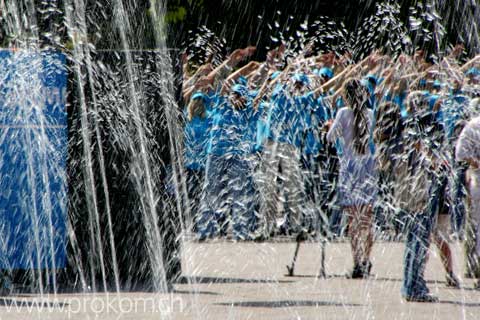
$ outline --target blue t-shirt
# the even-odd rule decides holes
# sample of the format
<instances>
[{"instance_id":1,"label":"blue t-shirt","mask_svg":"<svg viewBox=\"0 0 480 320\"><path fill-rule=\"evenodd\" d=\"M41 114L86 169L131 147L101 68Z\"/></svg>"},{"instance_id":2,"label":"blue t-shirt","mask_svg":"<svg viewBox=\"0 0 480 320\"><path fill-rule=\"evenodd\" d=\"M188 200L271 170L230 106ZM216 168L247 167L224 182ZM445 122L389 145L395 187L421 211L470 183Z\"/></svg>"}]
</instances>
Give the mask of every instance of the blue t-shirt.
<instances>
[{"instance_id":1,"label":"blue t-shirt","mask_svg":"<svg viewBox=\"0 0 480 320\"><path fill-rule=\"evenodd\" d=\"M208 134L211 124L211 120L212 106L218 103L220 97L212 91L211 91L205 95L208 98L204 100L206 115L204 118L199 117L195 117L191 120L186 122L184 129L184 164L186 168L193 170L201 170L205 168L206 160L206 150L208 139ZM186 120L188 117L188 110L184 109L184 116Z\"/></svg>"},{"instance_id":2,"label":"blue t-shirt","mask_svg":"<svg viewBox=\"0 0 480 320\"><path fill-rule=\"evenodd\" d=\"M318 155L324 146L321 137L322 129L326 121L332 118L331 111L326 101L323 96L317 99L314 104L309 105L310 112L307 111L305 124L306 124L302 152L306 155Z\"/></svg>"},{"instance_id":3,"label":"blue t-shirt","mask_svg":"<svg viewBox=\"0 0 480 320\"><path fill-rule=\"evenodd\" d=\"M260 103L258 107L257 114L256 116L257 120L255 138L255 145L254 150L255 152L260 151L263 149L263 145L266 138L268 137L266 120L266 114L265 110L267 110L269 106L267 103Z\"/></svg>"},{"instance_id":4,"label":"blue t-shirt","mask_svg":"<svg viewBox=\"0 0 480 320\"><path fill-rule=\"evenodd\" d=\"M376 108L376 102L375 87L369 82L367 82L367 86L366 87L368 92L369 98L368 96L369 104L369 108L372 108L370 109L375 110Z\"/></svg>"},{"instance_id":5,"label":"blue t-shirt","mask_svg":"<svg viewBox=\"0 0 480 320\"><path fill-rule=\"evenodd\" d=\"M333 120L336 117L337 111L346 106L344 101L342 96L338 97L336 101L334 102L336 106L331 115Z\"/></svg>"},{"instance_id":6,"label":"blue t-shirt","mask_svg":"<svg viewBox=\"0 0 480 320\"><path fill-rule=\"evenodd\" d=\"M220 156L238 156L243 157L253 152L255 147L257 128L257 122L259 113L254 110L249 102L244 109L236 109L230 105L226 100L212 111L212 123L209 135L209 140L207 150L207 154L212 154Z\"/></svg>"},{"instance_id":7,"label":"blue t-shirt","mask_svg":"<svg viewBox=\"0 0 480 320\"><path fill-rule=\"evenodd\" d=\"M401 116L404 120L408 115L408 111L405 102L407 96L407 92L403 92L399 94L392 94L388 91L385 95L385 101L395 103L399 108Z\"/></svg>"},{"instance_id":8,"label":"blue t-shirt","mask_svg":"<svg viewBox=\"0 0 480 320\"><path fill-rule=\"evenodd\" d=\"M211 124L211 120L208 116L203 118L199 117L195 117L186 123L184 131L184 155L185 167L192 170L202 170L205 168L206 158L206 150L208 139L208 134Z\"/></svg>"},{"instance_id":9,"label":"blue t-shirt","mask_svg":"<svg viewBox=\"0 0 480 320\"><path fill-rule=\"evenodd\" d=\"M450 95L444 102L441 107L442 111L443 124L445 131L446 137L449 139L453 137L456 127L459 121L463 118L469 103L470 99L466 96L459 92Z\"/></svg>"},{"instance_id":10,"label":"blue t-shirt","mask_svg":"<svg viewBox=\"0 0 480 320\"><path fill-rule=\"evenodd\" d=\"M325 95L321 95L317 100L313 111L318 120L322 122L325 122L331 119L333 119L334 115L331 108L329 101L330 100L327 100ZM338 99L335 104L339 104Z\"/></svg>"},{"instance_id":11,"label":"blue t-shirt","mask_svg":"<svg viewBox=\"0 0 480 320\"><path fill-rule=\"evenodd\" d=\"M308 126L308 115L310 112L311 106L314 102L313 95L309 93L299 96L293 96L289 94L284 86L281 90L277 87L271 101L267 116L265 132L268 137L269 138L277 142L291 144L300 147L302 142L304 129Z\"/></svg>"}]
</instances>

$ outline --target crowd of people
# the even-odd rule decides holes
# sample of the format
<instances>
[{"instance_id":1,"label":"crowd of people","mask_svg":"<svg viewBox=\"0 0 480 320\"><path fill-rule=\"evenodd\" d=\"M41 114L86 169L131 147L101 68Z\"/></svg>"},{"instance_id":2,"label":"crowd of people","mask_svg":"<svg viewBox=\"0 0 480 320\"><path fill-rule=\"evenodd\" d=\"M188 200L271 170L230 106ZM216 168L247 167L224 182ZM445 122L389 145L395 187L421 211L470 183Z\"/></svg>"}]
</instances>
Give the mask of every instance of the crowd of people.
<instances>
[{"instance_id":1,"label":"crowd of people","mask_svg":"<svg viewBox=\"0 0 480 320\"><path fill-rule=\"evenodd\" d=\"M341 55L331 52L314 55L305 51L295 56L286 57L284 45L268 52L265 62L250 61L257 48L249 47L233 51L223 63L214 66L209 62L197 67L184 56L183 96L185 103L185 176L193 219L192 228L200 240L225 236L231 232L236 240L265 239L277 234L291 235L316 232L329 237L340 219L345 218L352 248L353 262L352 278L368 277L372 266L370 255L376 231L403 235L406 243L402 295L409 301L436 301L430 294L423 276L431 240L439 248L446 272L447 286L459 287L458 280L453 271L451 253L448 242L452 230L466 240L468 276L480 278L480 117L480 55L467 61L460 59L463 49L459 44L439 61L427 57L424 51L418 50L413 55L401 54L394 57L376 50L360 62L354 62L349 51Z\"/></svg>"}]
</instances>

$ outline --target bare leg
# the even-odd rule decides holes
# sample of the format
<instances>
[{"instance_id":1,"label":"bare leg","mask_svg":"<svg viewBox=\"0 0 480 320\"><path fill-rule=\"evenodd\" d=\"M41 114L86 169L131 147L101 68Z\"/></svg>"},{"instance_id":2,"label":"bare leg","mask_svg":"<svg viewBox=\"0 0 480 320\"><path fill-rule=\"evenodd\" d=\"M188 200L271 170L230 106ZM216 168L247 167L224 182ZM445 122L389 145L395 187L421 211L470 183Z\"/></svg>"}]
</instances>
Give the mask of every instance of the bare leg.
<instances>
[{"instance_id":1,"label":"bare leg","mask_svg":"<svg viewBox=\"0 0 480 320\"><path fill-rule=\"evenodd\" d=\"M362 261L365 262L369 262L370 255L372 250L374 238L373 229L373 211L371 206L365 206L361 208L362 219L362 233L365 234L365 239L364 243L362 247L363 254Z\"/></svg>"},{"instance_id":2,"label":"bare leg","mask_svg":"<svg viewBox=\"0 0 480 320\"><path fill-rule=\"evenodd\" d=\"M457 278L453 272L452 252L448 243L446 239L441 230L445 229L448 222L446 221L450 217L447 215L438 215L437 218L437 225L436 225L432 235L432 239L438 249L440 253L440 258L442 261L443 267L445 268L447 284L448 287L453 287L458 288L460 284Z\"/></svg>"},{"instance_id":3,"label":"bare leg","mask_svg":"<svg viewBox=\"0 0 480 320\"><path fill-rule=\"evenodd\" d=\"M361 206L359 207L349 207L345 209L349 211L349 232L351 239L351 243L354 266L354 270L352 274L352 278L361 278L369 274L371 265L369 259L373 244L372 215L372 210L371 206Z\"/></svg>"},{"instance_id":4,"label":"bare leg","mask_svg":"<svg viewBox=\"0 0 480 320\"><path fill-rule=\"evenodd\" d=\"M447 273L452 273L453 271L451 250L447 241L437 233L436 232L433 236L433 241L439 250L442 263Z\"/></svg>"},{"instance_id":5,"label":"bare leg","mask_svg":"<svg viewBox=\"0 0 480 320\"><path fill-rule=\"evenodd\" d=\"M359 247L359 235L358 230L359 224L357 210L353 207L348 207L344 209L348 212L349 224L349 228L350 240L354 265L354 268L359 265L361 261L361 257Z\"/></svg>"}]
</instances>

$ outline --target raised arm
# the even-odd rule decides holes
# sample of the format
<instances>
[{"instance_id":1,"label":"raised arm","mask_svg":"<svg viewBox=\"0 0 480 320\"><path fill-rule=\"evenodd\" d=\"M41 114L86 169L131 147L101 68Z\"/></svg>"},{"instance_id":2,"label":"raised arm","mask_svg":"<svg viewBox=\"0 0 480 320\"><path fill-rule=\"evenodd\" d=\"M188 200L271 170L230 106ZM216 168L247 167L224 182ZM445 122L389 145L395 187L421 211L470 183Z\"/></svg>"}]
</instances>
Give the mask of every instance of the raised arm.
<instances>
[{"instance_id":1,"label":"raised arm","mask_svg":"<svg viewBox=\"0 0 480 320\"><path fill-rule=\"evenodd\" d=\"M478 55L466 63L460 68L463 72L467 71L470 67L474 66L476 63L480 63L480 54Z\"/></svg>"},{"instance_id":2,"label":"raised arm","mask_svg":"<svg viewBox=\"0 0 480 320\"><path fill-rule=\"evenodd\" d=\"M323 93L328 91L333 88L340 87L347 78L350 77L353 73L358 71L363 65L366 61L366 59L363 60L363 61L356 65L347 67L341 72L321 86L314 90L312 93L315 98L317 98Z\"/></svg>"},{"instance_id":3,"label":"raised arm","mask_svg":"<svg viewBox=\"0 0 480 320\"><path fill-rule=\"evenodd\" d=\"M222 87L221 94L225 94L230 89L231 85L237 81L241 76L245 77L252 72L257 69L260 65L261 64L255 61L252 61L246 65L230 75L226 80L223 85Z\"/></svg>"},{"instance_id":4,"label":"raised arm","mask_svg":"<svg viewBox=\"0 0 480 320\"><path fill-rule=\"evenodd\" d=\"M259 90L257 95L255 99L253 101L253 106L256 110L258 107L258 105L266 94L279 82L284 83L284 80L286 80L286 75L288 75L292 66L291 64L284 69L281 74L271 81L266 81Z\"/></svg>"},{"instance_id":5,"label":"raised arm","mask_svg":"<svg viewBox=\"0 0 480 320\"><path fill-rule=\"evenodd\" d=\"M257 87L261 84L264 84L268 78L268 74L270 70L276 70L279 62L283 60L284 56L285 49L286 49L284 44L268 52L266 60L259 68L259 69L254 72L250 75L251 82Z\"/></svg>"},{"instance_id":6,"label":"raised arm","mask_svg":"<svg viewBox=\"0 0 480 320\"><path fill-rule=\"evenodd\" d=\"M247 48L235 50L222 64L208 74L208 78L212 83L212 85L216 86L221 84L230 74L233 69L242 61L253 55L256 49L255 47L247 47Z\"/></svg>"},{"instance_id":7,"label":"raised arm","mask_svg":"<svg viewBox=\"0 0 480 320\"><path fill-rule=\"evenodd\" d=\"M199 68L197 70L194 74L194 75L188 78L188 80L184 81L183 84L183 91L187 90L193 86L194 86L197 81L202 77L208 75L212 70L213 72L213 67L210 63L206 63L208 64L203 65Z\"/></svg>"}]
</instances>

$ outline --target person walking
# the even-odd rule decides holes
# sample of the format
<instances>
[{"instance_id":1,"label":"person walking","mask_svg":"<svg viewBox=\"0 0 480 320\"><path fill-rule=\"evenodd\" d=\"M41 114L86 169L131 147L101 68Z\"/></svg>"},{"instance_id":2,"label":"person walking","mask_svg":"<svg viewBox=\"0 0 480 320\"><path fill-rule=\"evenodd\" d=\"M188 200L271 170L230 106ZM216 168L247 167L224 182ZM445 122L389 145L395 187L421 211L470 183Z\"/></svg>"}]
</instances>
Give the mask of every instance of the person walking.
<instances>
[{"instance_id":1,"label":"person walking","mask_svg":"<svg viewBox=\"0 0 480 320\"><path fill-rule=\"evenodd\" d=\"M345 84L343 89L347 106L339 110L333 123L329 122L328 127L327 140L333 143L340 141L343 151L340 160L339 186L337 190L342 208L348 213L353 260L354 265L350 277L355 278L363 278L369 276L372 265L370 261L370 255L373 244L372 215L372 209L377 193L377 182L375 164L375 158L373 149L372 132L374 116L369 104L368 93L359 80L350 78Z\"/></svg>"},{"instance_id":2,"label":"person walking","mask_svg":"<svg viewBox=\"0 0 480 320\"><path fill-rule=\"evenodd\" d=\"M467 173L467 185L469 200L468 220L472 231L470 234L474 239L466 239L473 243L472 247L475 249L468 262L472 265L470 267L477 279L475 286L476 289L480 289L480 214L480 117L476 117L468 122L462 131L456 145L456 151L455 155L457 161L466 162L469 166Z\"/></svg>"}]
</instances>

